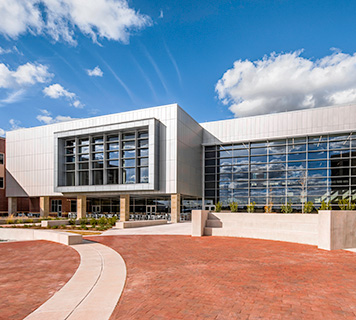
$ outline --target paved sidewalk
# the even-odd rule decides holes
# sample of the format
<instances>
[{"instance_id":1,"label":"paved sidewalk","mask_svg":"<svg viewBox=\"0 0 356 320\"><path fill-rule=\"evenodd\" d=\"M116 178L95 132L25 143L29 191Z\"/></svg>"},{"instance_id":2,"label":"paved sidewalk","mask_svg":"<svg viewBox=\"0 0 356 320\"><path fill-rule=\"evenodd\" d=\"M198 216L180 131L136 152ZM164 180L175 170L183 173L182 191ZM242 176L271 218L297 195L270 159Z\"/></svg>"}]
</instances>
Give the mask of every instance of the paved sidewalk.
<instances>
[{"instance_id":1,"label":"paved sidewalk","mask_svg":"<svg viewBox=\"0 0 356 320\"><path fill-rule=\"evenodd\" d=\"M144 234L151 235L191 235L191 228L192 230L191 222L183 222L181 223L169 223L164 225L150 226L135 228L131 228L123 229L113 228L109 230L104 232L101 236L122 235L146 235Z\"/></svg>"},{"instance_id":2,"label":"paved sidewalk","mask_svg":"<svg viewBox=\"0 0 356 320\"><path fill-rule=\"evenodd\" d=\"M79 267L74 275L65 286L50 299L24 319L31 320L62 320L66 319L71 320L102 320L109 319L119 300L126 280L126 270L125 263L119 254L113 250L101 244L84 241L86 243L70 246L79 252L81 259Z\"/></svg>"},{"instance_id":3,"label":"paved sidewalk","mask_svg":"<svg viewBox=\"0 0 356 320\"><path fill-rule=\"evenodd\" d=\"M125 260L128 274L125 289L111 319L289 319L308 319L312 320L339 319L356 319L356 254L342 250L330 251L320 250L313 246L274 241L240 238L209 237L195 238L187 236L132 236L111 236L89 237L94 240L107 245L119 252Z\"/></svg>"}]
</instances>

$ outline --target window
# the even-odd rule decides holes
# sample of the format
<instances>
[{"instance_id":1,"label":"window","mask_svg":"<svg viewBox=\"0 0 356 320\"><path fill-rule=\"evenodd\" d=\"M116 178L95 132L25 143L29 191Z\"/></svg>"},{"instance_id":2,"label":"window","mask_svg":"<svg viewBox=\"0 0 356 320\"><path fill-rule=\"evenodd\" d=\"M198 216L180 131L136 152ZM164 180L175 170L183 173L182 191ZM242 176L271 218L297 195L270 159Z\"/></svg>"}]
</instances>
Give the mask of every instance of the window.
<instances>
[{"instance_id":1,"label":"window","mask_svg":"<svg viewBox=\"0 0 356 320\"><path fill-rule=\"evenodd\" d=\"M77 210L77 201L75 200L71 200L71 210L70 208L71 212L76 212Z\"/></svg>"},{"instance_id":2,"label":"window","mask_svg":"<svg viewBox=\"0 0 356 320\"><path fill-rule=\"evenodd\" d=\"M60 213L62 212L62 200L52 200L51 203L51 212L55 212Z\"/></svg>"},{"instance_id":3,"label":"window","mask_svg":"<svg viewBox=\"0 0 356 320\"><path fill-rule=\"evenodd\" d=\"M4 178L1 177L0 180L0 189L3 189L4 187Z\"/></svg>"},{"instance_id":4,"label":"window","mask_svg":"<svg viewBox=\"0 0 356 320\"><path fill-rule=\"evenodd\" d=\"M4 163L4 154L2 153L0 153L0 165L3 165Z\"/></svg>"},{"instance_id":5,"label":"window","mask_svg":"<svg viewBox=\"0 0 356 320\"><path fill-rule=\"evenodd\" d=\"M66 139L64 143L64 174L66 186L72 186L114 184L124 184L149 183L149 137L147 129L134 130L136 131L111 132L107 134Z\"/></svg>"}]
</instances>

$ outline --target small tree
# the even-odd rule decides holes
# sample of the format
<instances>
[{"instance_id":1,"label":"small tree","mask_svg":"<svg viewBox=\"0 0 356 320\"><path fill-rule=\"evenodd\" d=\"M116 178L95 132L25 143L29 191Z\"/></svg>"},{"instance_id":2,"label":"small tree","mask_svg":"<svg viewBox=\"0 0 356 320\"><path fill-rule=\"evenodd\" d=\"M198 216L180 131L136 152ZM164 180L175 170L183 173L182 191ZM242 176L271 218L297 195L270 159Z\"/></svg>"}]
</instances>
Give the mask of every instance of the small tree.
<instances>
[{"instance_id":1,"label":"small tree","mask_svg":"<svg viewBox=\"0 0 356 320\"><path fill-rule=\"evenodd\" d=\"M231 212L235 212L234 213L238 211L238 203L236 202L232 202L229 204Z\"/></svg>"},{"instance_id":2,"label":"small tree","mask_svg":"<svg viewBox=\"0 0 356 320\"><path fill-rule=\"evenodd\" d=\"M255 211L255 207L256 203L254 202L249 202L251 203L247 205L247 212L252 213Z\"/></svg>"},{"instance_id":3,"label":"small tree","mask_svg":"<svg viewBox=\"0 0 356 320\"><path fill-rule=\"evenodd\" d=\"M338 203L340 210L354 210L355 208L355 204L351 202L347 199L340 199L338 202Z\"/></svg>"},{"instance_id":4,"label":"small tree","mask_svg":"<svg viewBox=\"0 0 356 320\"><path fill-rule=\"evenodd\" d=\"M281 212L284 213L292 213L293 211L292 204L288 202L286 205L282 205L281 208Z\"/></svg>"},{"instance_id":5,"label":"small tree","mask_svg":"<svg viewBox=\"0 0 356 320\"><path fill-rule=\"evenodd\" d=\"M319 209L318 210L318 211L323 210L331 210L331 201L328 201L327 203L323 200L321 203L321 205Z\"/></svg>"},{"instance_id":6,"label":"small tree","mask_svg":"<svg viewBox=\"0 0 356 320\"><path fill-rule=\"evenodd\" d=\"M304 206L304 212L309 213L311 213L313 211L314 207L313 202L311 201L309 201L305 203Z\"/></svg>"},{"instance_id":7,"label":"small tree","mask_svg":"<svg viewBox=\"0 0 356 320\"><path fill-rule=\"evenodd\" d=\"M222 204L220 201L216 203L215 208L215 212L221 212L222 208Z\"/></svg>"}]
</instances>

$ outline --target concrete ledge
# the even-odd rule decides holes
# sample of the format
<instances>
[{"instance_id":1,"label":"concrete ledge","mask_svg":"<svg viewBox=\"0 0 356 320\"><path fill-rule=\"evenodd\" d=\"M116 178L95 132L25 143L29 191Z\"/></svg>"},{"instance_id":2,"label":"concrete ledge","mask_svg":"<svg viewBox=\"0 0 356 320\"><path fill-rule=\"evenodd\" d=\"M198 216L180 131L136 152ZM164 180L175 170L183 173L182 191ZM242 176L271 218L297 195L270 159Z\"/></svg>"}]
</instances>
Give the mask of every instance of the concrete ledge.
<instances>
[{"instance_id":1,"label":"concrete ledge","mask_svg":"<svg viewBox=\"0 0 356 320\"><path fill-rule=\"evenodd\" d=\"M167 220L162 219L160 220L145 220L131 221L127 221L121 222L123 221L116 222L116 228L123 229L130 228L134 228L159 225L167 224Z\"/></svg>"},{"instance_id":2,"label":"concrete ledge","mask_svg":"<svg viewBox=\"0 0 356 320\"><path fill-rule=\"evenodd\" d=\"M46 230L28 229L16 228L0 228L0 239L7 240L15 240L19 241L30 240L44 240L51 241L67 245L71 245L78 244L82 243L82 235L63 232L52 231Z\"/></svg>"},{"instance_id":3,"label":"concrete ledge","mask_svg":"<svg viewBox=\"0 0 356 320\"><path fill-rule=\"evenodd\" d=\"M204 235L204 231L208 217L209 211L207 210L192 210L192 236L197 236L199 237Z\"/></svg>"},{"instance_id":4,"label":"concrete ledge","mask_svg":"<svg viewBox=\"0 0 356 320\"><path fill-rule=\"evenodd\" d=\"M41 221L41 227L47 227L56 226L65 225L69 225L69 220L45 220Z\"/></svg>"}]
</instances>

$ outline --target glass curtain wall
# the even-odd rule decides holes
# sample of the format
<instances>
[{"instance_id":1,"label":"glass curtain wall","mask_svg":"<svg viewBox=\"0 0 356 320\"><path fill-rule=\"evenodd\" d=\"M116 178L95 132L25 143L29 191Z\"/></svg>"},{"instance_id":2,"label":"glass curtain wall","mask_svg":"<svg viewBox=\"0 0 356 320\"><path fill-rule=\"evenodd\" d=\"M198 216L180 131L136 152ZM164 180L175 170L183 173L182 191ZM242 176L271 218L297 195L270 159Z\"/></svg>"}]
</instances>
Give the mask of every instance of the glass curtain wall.
<instances>
[{"instance_id":1,"label":"glass curtain wall","mask_svg":"<svg viewBox=\"0 0 356 320\"><path fill-rule=\"evenodd\" d=\"M240 209L246 206L249 202L255 202L257 207L262 207L271 201L276 209L289 201L296 208L301 208L301 199L304 195L305 201L311 201L316 205L320 204L322 200L331 201L332 205L337 207L338 199L356 200L356 134L347 133L345 134L301 137L276 140L251 142L221 145L205 146L205 162L204 166L205 174L205 200L216 202L221 201L224 207L228 207L229 202L237 201Z\"/></svg>"},{"instance_id":2,"label":"glass curtain wall","mask_svg":"<svg viewBox=\"0 0 356 320\"><path fill-rule=\"evenodd\" d=\"M117 184L125 184L148 183L148 133L147 129L124 132L116 132L105 134L72 138L65 141L65 186Z\"/></svg>"}]
</instances>

